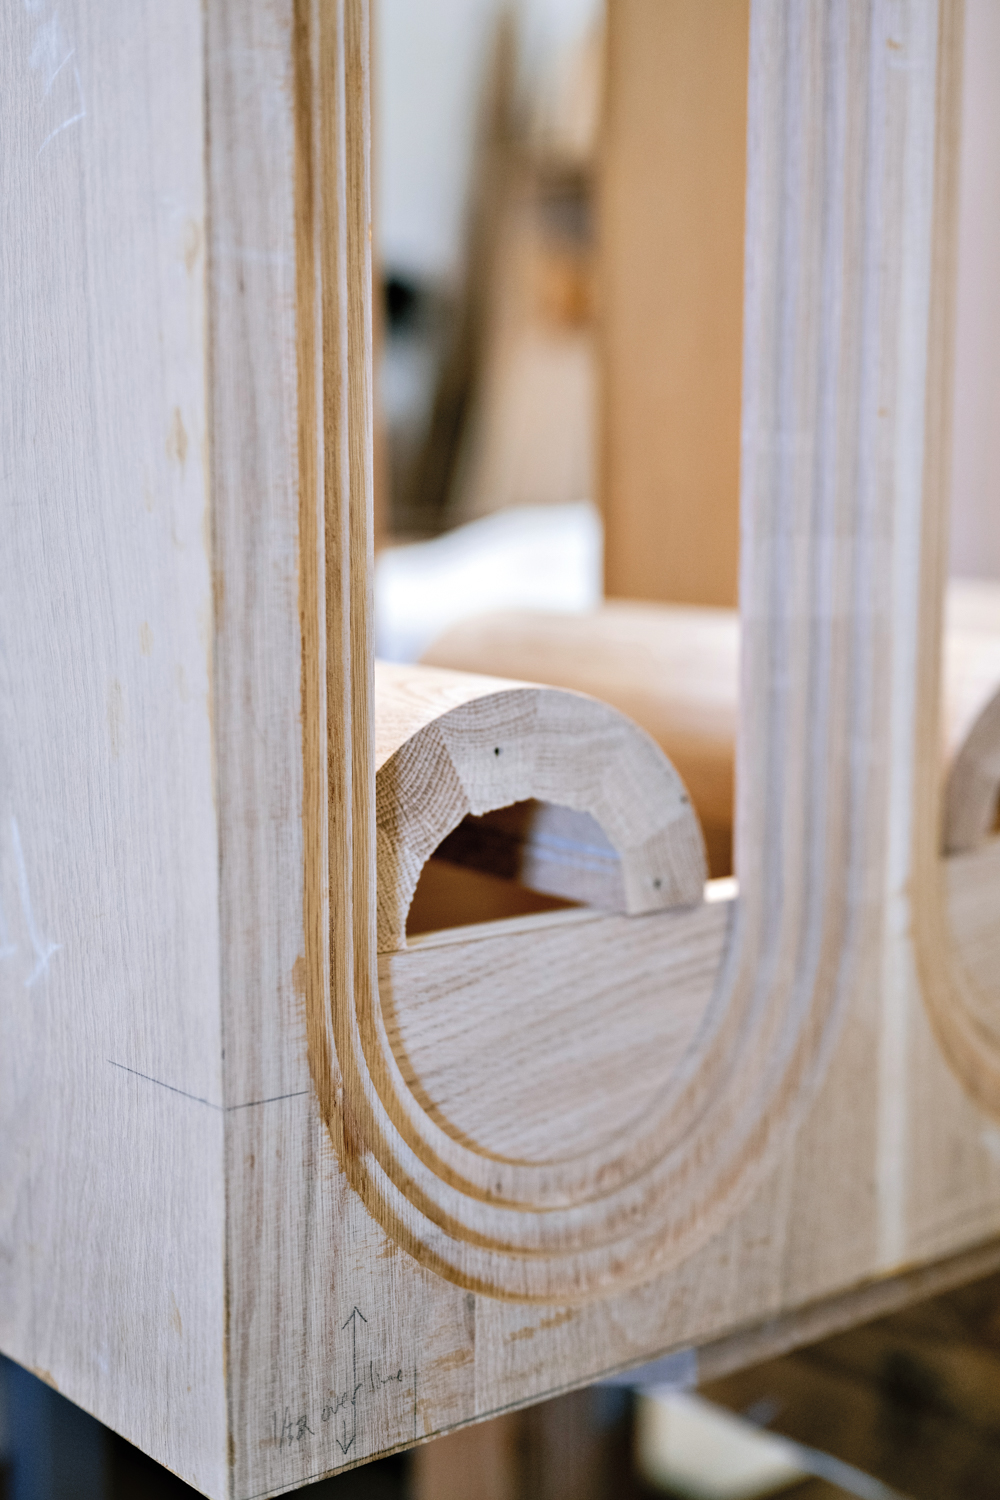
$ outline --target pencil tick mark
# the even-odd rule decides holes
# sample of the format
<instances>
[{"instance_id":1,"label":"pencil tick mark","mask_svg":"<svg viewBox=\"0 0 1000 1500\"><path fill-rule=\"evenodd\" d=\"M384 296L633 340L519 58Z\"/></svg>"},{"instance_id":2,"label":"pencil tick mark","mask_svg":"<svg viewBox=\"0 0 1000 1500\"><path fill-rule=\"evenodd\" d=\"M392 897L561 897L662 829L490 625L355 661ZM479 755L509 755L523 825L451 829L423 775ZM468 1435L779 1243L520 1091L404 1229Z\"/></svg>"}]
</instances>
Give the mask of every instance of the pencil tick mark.
<instances>
[{"instance_id":1,"label":"pencil tick mark","mask_svg":"<svg viewBox=\"0 0 1000 1500\"><path fill-rule=\"evenodd\" d=\"M135 1077L154 1084L171 1092L199 1103L219 1112L224 1112L223 1106L152 1077L132 1068L111 1059L106 1059L110 1065Z\"/></svg>"},{"instance_id":2,"label":"pencil tick mark","mask_svg":"<svg viewBox=\"0 0 1000 1500\"><path fill-rule=\"evenodd\" d=\"M228 1113L293 1098L303 1097L310 1093L309 1089L301 1090L257 1100L247 1101L232 1106L224 1106L158 1079L114 1060L106 1059L110 1065L135 1077L220 1112Z\"/></svg>"},{"instance_id":3,"label":"pencil tick mark","mask_svg":"<svg viewBox=\"0 0 1000 1500\"><path fill-rule=\"evenodd\" d=\"M311 1090L305 1089L276 1096L272 1096L262 1099L245 1102L227 1107L228 1112L244 1109L295 1098L303 1097L309 1094Z\"/></svg>"}]
</instances>

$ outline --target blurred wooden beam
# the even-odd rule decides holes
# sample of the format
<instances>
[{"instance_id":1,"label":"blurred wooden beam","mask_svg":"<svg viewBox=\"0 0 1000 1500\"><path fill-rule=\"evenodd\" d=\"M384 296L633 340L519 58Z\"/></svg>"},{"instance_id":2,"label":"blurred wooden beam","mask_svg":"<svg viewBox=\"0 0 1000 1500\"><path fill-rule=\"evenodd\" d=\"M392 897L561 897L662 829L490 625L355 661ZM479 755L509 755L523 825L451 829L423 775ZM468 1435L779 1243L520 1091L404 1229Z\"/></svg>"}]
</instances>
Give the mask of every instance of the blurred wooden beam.
<instances>
[{"instance_id":1,"label":"blurred wooden beam","mask_svg":"<svg viewBox=\"0 0 1000 1500\"><path fill-rule=\"evenodd\" d=\"M600 204L603 413L601 483L606 526L606 590L612 596L719 605L736 603L749 10L745 0L618 0L609 8L606 119Z\"/></svg>"}]
</instances>

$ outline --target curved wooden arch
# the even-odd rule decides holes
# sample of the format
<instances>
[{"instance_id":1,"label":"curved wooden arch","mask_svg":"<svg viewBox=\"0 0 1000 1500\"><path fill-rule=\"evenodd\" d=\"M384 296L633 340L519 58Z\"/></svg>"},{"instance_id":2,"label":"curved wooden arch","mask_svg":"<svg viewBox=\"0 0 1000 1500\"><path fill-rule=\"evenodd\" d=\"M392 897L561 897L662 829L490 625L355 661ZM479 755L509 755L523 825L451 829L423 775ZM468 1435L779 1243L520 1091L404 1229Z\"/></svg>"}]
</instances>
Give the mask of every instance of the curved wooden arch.
<instances>
[{"instance_id":1,"label":"curved wooden arch","mask_svg":"<svg viewBox=\"0 0 1000 1500\"><path fill-rule=\"evenodd\" d=\"M355 924L355 967L345 1003L334 1003L331 1042L342 1077L327 1097L327 1117L349 1178L381 1223L421 1262L462 1285L496 1296L552 1303L585 1301L643 1281L685 1258L734 1215L772 1167L821 1080L850 997L877 974L885 881L912 810L889 792L890 762L912 742L915 662L898 645L915 626L917 535L925 499L925 472L911 457L925 449L925 371L912 354L931 338L935 128L950 128L949 99L937 108L939 6L791 8L775 0L757 0L752 12L742 482L742 646L737 865L740 887L715 985L686 1059L634 1134L627 1161L613 1159L589 1186L553 1168L546 1212L524 1211L526 1184L515 1175L492 1194L481 1186L474 1226L468 1221L465 1183L433 1169L387 1114L374 921ZM374 899L371 848L355 838L356 874ZM886 541L899 566L885 595ZM955 47L946 27L940 54L948 64Z\"/></svg>"}]
</instances>

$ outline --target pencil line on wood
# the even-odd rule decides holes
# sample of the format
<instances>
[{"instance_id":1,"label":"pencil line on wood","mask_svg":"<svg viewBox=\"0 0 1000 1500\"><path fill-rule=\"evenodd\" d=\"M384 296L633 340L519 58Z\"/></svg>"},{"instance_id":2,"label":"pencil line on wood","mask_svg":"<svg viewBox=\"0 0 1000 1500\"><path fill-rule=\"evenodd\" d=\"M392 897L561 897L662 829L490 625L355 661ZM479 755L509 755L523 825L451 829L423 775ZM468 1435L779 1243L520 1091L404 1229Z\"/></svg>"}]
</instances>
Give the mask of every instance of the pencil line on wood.
<instances>
[{"instance_id":1,"label":"pencil line on wood","mask_svg":"<svg viewBox=\"0 0 1000 1500\"><path fill-rule=\"evenodd\" d=\"M252 1100L229 1106L223 1106L179 1088L108 1058L110 1065L131 1075L154 1084L220 1112L228 1113L284 1100L303 1097L309 1094L311 1090L305 1089L257 1100Z\"/></svg>"}]
</instances>

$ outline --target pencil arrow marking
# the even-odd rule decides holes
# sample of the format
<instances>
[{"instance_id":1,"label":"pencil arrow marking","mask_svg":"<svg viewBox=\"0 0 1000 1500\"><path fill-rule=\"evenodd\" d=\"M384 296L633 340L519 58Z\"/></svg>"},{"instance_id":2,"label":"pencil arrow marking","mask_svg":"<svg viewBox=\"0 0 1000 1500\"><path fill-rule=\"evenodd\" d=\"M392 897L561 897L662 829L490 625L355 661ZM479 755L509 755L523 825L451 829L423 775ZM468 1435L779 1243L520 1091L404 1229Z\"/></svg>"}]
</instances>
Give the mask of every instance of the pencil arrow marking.
<instances>
[{"instance_id":1,"label":"pencil arrow marking","mask_svg":"<svg viewBox=\"0 0 1000 1500\"><path fill-rule=\"evenodd\" d=\"M358 1392L363 1382L359 1384L357 1377L357 1321L359 1317L363 1323L367 1324L367 1318L356 1305L342 1326L345 1330L350 1324L352 1333L352 1391L351 1395L352 1415L352 1430L348 1438L346 1418L343 1424L343 1438L337 1438L337 1445L345 1455L354 1444L357 1434L357 1413L356 1404Z\"/></svg>"}]
</instances>

